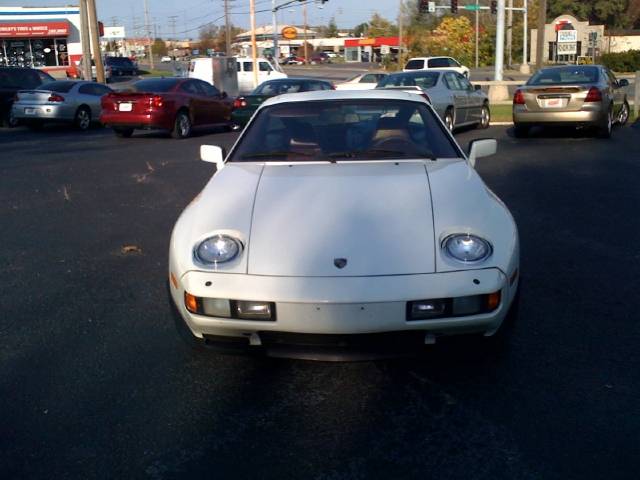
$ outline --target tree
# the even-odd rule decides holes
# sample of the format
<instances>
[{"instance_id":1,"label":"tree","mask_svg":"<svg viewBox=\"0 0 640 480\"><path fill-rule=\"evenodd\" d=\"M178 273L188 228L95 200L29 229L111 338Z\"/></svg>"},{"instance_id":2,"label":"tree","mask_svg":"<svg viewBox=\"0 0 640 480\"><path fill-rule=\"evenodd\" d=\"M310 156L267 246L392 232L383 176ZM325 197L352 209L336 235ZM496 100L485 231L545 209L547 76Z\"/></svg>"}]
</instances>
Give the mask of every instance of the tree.
<instances>
[{"instance_id":1,"label":"tree","mask_svg":"<svg viewBox=\"0 0 640 480\"><path fill-rule=\"evenodd\" d=\"M331 17L331 18L326 28L325 35L328 38L333 38L338 37L338 28L335 19L335 17Z\"/></svg>"},{"instance_id":2,"label":"tree","mask_svg":"<svg viewBox=\"0 0 640 480\"><path fill-rule=\"evenodd\" d=\"M367 22L362 22L364 23L359 24L355 27L353 31L353 35L356 37L363 37L367 36L369 25Z\"/></svg>"},{"instance_id":3,"label":"tree","mask_svg":"<svg viewBox=\"0 0 640 480\"><path fill-rule=\"evenodd\" d=\"M199 46L200 50L205 51L208 49L212 49L216 51L226 51L226 29L224 26L210 25L200 28L199 39L200 39ZM240 28L230 25L231 40L237 35L243 31Z\"/></svg>"},{"instance_id":4,"label":"tree","mask_svg":"<svg viewBox=\"0 0 640 480\"><path fill-rule=\"evenodd\" d=\"M151 49L153 54L162 56L167 55L168 51L166 44L162 39L158 38L156 38L153 43Z\"/></svg>"},{"instance_id":5,"label":"tree","mask_svg":"<svg viewBox=\"0 0 640 480\"><path fill-rule=\"evenodd\" d=\"M378 14L379 13L374 13L368 23L368 31L367 36L372 37L378 37L393 36L398 35L398 27Z\"/></svg>"}]
</instances>

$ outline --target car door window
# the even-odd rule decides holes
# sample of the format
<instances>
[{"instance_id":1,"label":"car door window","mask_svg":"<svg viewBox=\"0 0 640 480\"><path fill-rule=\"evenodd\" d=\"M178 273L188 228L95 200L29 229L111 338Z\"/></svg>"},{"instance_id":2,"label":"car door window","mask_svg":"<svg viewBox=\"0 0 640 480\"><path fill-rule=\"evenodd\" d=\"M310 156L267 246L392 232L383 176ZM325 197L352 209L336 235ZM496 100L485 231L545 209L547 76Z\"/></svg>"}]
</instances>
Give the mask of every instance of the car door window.
<instances>
[{"instance_id":1,"label":"car door window","mask_svg":"<svg viewBox=\"0 0 640 480\"><path fill-rule=\"evenodd\" d=\"M272 70L272 69L269 63L265 62L259 62L259 71L263 72L267 72Z\"/></svg>"},{"instance_id":2,"label":"car door window","mask_svg":"<svg viewBox=\"0 0 640 480\"><path fill-rule=\"evenodd\" d=\"M447 59L445 58L433 58L428 60L428 67L431 68L438 68L449 67L449 63Z\"/></svg>"},{"instance_id":3,"label":"car door window","mask_svg":"<svg viewBox=\"0 0 640 480\"><path fill-rule=\"evenodd\" d=\"M449 64L449 67L453 67L458 68L461 66L457 61L451 58L448 58L447 60Z\"/></svg>"},{"instance_id":4,"label":"car door window","mask_svg":"<svg viewBox=\"0 0 640 480\"><path fill-rule=\"evenodd\" d=\"M182 84L179 89L182 93L183 92L196 95L201 95L205 93L201 91L197 87L196 83L191 81L189 81Z\"/></svg>"},{"instance_id":5,"label":"car door window","mask_svg":"<svg viewBox=\"0 0 640 480\"><path fill-rule=\"evenodd\" d=\"M377 77L375 74L366 74L361 78L360 83L376 83L378 82Z\"/></svg>"},{"instance_id":6,"label":"car door window","mask_svg":"<svg viewBox=\"0 0 640 480\"><path fill-rule=\"evenodd\" d=\"M261 95L270 96L274 96L279 94L279 84L276 82L265 82L257 89L255 93Z\"/></svg>"},{"instance_id":7,"label":"car door window","mask_svg":"<svg viewBox=\"0 0 640 480\"><path fill-rule=\"evenodd\" d=\"M94 90L96 95L101 96L112 92L114 91L110 88L100 84L94 84Z\"/></svg>"},{"instance_id":8,"label":"car door window","mask_svg":"<svg viewBox=\"0 0 640 480\"><path fill-rule=\"evenodd\" d=\"M205 96L212 97L219 97L220 95L220 91L214 86L206 82L202 81L198 81L197 84L198 86Z\"/></svg>"},{"instance_id":9,"label":"car door window","mask_svg":"<svg viewBox=\"0 0 640 480\"><path fill-rule=\"evenodd\" d=\"M325 89L323 84L319 82L310 82L305 86L304 90L307 91L320 91Z\"/></svg>"},{"instance_id":10,"label":"car door window","mask_svg":"<svg viewBox=\"0 0 640 480\"><path fill-rule=\"evenodd\" d=\"M449 90L460 90L462 89L457 77L455 73L454 72L450 72L445 74L444 75L445 84Z\"/></svg>"},{"instance_id":11,"label":"car door window","mask_svg":"<svg viewBox=\"0 0 640 480\"><path fill-rule=\"evenodd\" d=\"M96 95L93 84L84 84L79 87L78 92L79 93L85 95L90 95L94 96Z\"/></svg>"},{"instance_id":12,"label":"car door window","mask_svg":"<svg viewBox=\"0 0 640 480\"><path fill-rule=\"evenodd\" d=\"M461 88L461 90L466 90L470 91L474 89L471 84L463 75L456 73L456 78Z\"/></svg>"},{"instance_id":13,"label":"car door window","mask_svg":"<svg viewBox=\"0 0 640 480\"><path fill-rule=\"evenodd\" d=\"M613 87L617 87L618 86L618 82L615 76L610 70L606 69L604 71L606 77Z\"/></svg>"},{"instance_id":14,"label":"car door window","mask_svg":"<svg viewBox=\"0 0 640 480\"><path fill-rule=\"evenodd\" d=\"M251 62L243 62L243 71L246 72L252 72L253 70L253 63Z\"/></svg>"}]
</instances>

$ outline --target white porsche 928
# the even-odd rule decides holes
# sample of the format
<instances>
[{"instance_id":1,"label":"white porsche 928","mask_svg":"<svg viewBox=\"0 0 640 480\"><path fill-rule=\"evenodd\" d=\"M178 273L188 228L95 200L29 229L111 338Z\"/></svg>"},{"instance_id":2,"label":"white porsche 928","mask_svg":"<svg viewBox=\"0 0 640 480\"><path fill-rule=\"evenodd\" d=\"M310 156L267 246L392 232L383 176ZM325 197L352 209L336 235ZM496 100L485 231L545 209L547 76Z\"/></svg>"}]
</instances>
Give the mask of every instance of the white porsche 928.
<instances>
[{"instance_id":1,"label":"white porsche 928","mask_svg":"<svg viewBox=\"0 0 640 480\"><path fill-rule=\"evenodd\" d=\"M330 359L363 358L411 351L432 343L441 335L468 334L495 335L515 310L519 276L519 239L516 225L507 207L491 192L474 169L476 159L496 152L496 140L476 140L466 155L424 98L399 91L325 91L280 96L263 102L225 159L221 147L202 145L202 160L216 164L216 172L199 196L185 210L175 225L170 244L169 289L178 323L194 343L287 356Z\"/></svg>"}]
</instances>

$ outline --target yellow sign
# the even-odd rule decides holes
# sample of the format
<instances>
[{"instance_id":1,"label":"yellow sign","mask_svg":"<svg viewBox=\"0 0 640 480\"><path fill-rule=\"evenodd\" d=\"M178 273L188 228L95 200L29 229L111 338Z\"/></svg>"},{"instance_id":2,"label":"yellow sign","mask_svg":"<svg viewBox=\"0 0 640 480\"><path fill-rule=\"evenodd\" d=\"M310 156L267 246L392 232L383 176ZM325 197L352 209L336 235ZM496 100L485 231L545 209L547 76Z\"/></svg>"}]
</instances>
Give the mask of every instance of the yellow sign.
<instances>
[{"instance_id":1,"label":"yellow sign","mask_svg":"<svg viewBox=\"0 0 640 480\"><path fill-rule=\"evenodd\" d=\"M297 30L295 27L291 26L285 26L281 31L282 37L289 40L292 40L297 38Z\"/></svg>"}]
</instances>

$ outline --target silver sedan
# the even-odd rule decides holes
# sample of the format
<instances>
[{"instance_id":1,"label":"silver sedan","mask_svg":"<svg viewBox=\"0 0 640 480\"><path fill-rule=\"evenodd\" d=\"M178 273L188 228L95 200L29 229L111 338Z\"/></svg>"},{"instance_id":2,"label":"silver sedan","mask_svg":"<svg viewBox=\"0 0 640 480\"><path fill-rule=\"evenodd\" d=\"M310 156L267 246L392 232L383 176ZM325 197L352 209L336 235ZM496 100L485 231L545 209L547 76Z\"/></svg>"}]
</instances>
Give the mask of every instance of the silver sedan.
<instances>
[{"instance_id":1,"label":"silver sedan","mask_svg":"<svg viewBox=\"0 0 640 480\"><path fill-rule=\"evenodd\" d=\"M17 97L12 106L12 113L19 123L25 124L32 128L38 128L47 122L54 122L73 123L79 130L86 130L90 127L92 122L98 122L101 112L101 97L106 94L112 92L110 88L100 83L85 81L62 80L50 82L40 86L35 90L22 90L17 93Z\"/></svg>"},{"instance_id":2,"label":"silver sedan","mask_svg":"<svg viewBox=\"0 0 640 480\"><path fill-rule=\"evenodd\" d=\"M490 123L490 112L488 96L478 87L474 87L462 74L452 71L437 70L396 73L392 74L380 81L376 88L403 90L421 95L427 98L446 125L450 130L467 125L477 125L481 128L488 128Z\"/></svg>"}]
</instances>

